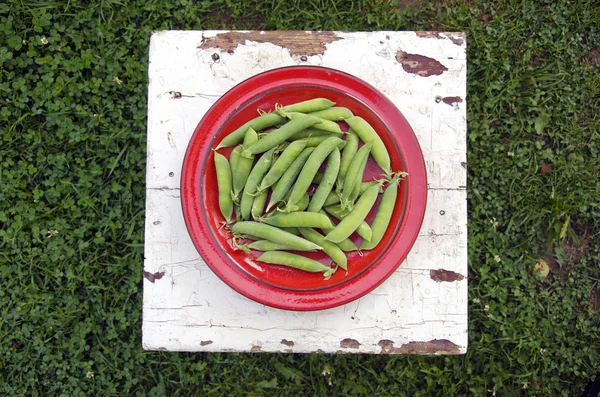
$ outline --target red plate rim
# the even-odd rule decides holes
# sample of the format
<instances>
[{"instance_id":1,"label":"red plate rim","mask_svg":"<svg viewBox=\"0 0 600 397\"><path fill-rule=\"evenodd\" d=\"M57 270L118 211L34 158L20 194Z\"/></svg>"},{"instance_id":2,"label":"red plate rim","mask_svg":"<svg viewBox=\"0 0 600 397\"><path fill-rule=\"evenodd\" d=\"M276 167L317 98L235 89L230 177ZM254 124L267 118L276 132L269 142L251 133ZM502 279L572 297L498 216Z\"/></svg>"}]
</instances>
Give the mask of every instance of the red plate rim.
<instances>
[{"instance_id":1,"label":"red plate rim","mask_svg":"<svg viewBox=\"0 0 600 397\"><path fill-rule=\"evenodd\" d=\"M413 130L402 114L391 101L369 84L349 74L330 68L310 66L290 66L267 71L249 78L231 89L215 102L198 124L191 138L184 157L181 180L181 201L185 223L194 245L206 263L217 276L237 292L257 302L280 309L307 311L327 309L348 303L370 292L391 275L407 256L418 235L424 216L427 198L427 186L426 171L421 149ZM347 282L333 287L309 291L291 290L263 283L242 270L219 246L219 242L214 237L209 224L202 215L206 208L201 190L203 170L198 164L203 164L214 146L216 135L231 113L231 109L238 109L261 93L288 85L316 85L317 86L339 90L381 116L390 128L409 176L405 181L407 190L402 221L387 251L382 252L376 264L370 266Z\"/></svg>"}]
</instances>

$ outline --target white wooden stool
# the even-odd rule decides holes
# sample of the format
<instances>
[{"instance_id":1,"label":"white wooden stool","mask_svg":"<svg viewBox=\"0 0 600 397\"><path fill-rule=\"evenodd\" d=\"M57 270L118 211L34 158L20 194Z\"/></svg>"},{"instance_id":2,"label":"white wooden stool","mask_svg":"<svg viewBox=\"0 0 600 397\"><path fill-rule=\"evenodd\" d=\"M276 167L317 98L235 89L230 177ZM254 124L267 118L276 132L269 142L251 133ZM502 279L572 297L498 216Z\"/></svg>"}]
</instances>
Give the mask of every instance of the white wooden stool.
<instances>
[{"instance_id":1,"label":"white wooden stool","mask_svg":"<svg viewBox=\"0 0 600 397\"><path fill-rule=\"evenodd\" d=\"M466 352L468 340L467 295L466 112L466 42L462 33L414 32L356 32L160 31L153 34L150 40L144 283L143 310L143 348L149 350L190 351L444 354L461 354ZM190 239L183 219L180 198L180 176L185 151L195 127L214 102L229 89L253 75L272 69L292 65L316 65L337 69L353 75L373 85L394 103L410 123L420 143L427 168L428 198L426 213L419 235L409 255L392 276L370 293L348 304L331 309L307 312L287 311L269 307L245 298L217 278L199 255Z\"/></svg>"}]
</instances>

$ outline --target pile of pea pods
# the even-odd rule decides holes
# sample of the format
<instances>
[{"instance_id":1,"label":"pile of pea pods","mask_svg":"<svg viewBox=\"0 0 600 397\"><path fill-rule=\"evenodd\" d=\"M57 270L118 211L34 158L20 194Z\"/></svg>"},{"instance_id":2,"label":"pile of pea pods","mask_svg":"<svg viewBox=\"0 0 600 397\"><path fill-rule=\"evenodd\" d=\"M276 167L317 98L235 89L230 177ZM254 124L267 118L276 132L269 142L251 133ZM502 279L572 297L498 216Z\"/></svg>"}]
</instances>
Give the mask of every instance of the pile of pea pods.
<instances>
[{"instance_id":1,"label":"pile of pea pods","mask_svg":"<svg viewBox=\"0 0 600 397\"><path fill-rule=\"evenodd\" d=\"M264 252L255 260L266 263L291 267L309 272L321 272L327 280L340 268L348 271L346 252L374 249L378 245L388 227L396 203L399 183L407 174L403 172L392 172L388 152L382 140L369 123L346 108L336 107L335 103L325 98L316 98L284 106L277 105L274 111L260 114L223 138L213 152L217 178L220 211L233 235L234 246L248 253L252 250ZM382 170L381 179L363 183L364 172L370 156ZM322 250L333 262L329 266L298 253ZM382 197L371 225L364 222L381 192ZM363 238L358 248L349 237L355 232ZM222 148L234 147L228 159L217 151ZM336 121L346 121L350 128L345 134ZM311 184L318 184L316 190L309 194ZM339 220L336 226L330 216ZM253 242L240 244L241 239ZM323 165L324 171L318 172Z\"/></svg>"}]
</instances>

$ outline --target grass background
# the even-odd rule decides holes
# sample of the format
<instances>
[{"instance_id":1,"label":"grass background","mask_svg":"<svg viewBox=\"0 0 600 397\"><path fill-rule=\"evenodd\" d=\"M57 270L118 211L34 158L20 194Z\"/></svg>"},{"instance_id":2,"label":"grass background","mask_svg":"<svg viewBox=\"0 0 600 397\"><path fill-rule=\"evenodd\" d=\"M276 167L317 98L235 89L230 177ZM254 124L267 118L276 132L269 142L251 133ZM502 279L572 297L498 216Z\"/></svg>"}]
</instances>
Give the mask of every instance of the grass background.
<instances>
[{"instance_id":1,"label":"grass background","mask_svg":"<svg viewBox=\"0 0 600 397\"><path fill-rule=\"evenodd\" d=\"M0 396L50 396L124 395L143 396L245 395L518 396L577 396L600 371L599 199L600 195L600 7L597 1L483 0L422 2L377 0L215 1L164 0L40 1L10 0L0 6ZM465 356L431 357L271 354L182 354L141 351L141 311L144 211L146 103L148 42L152 29L415 30L465 31L468 37L469 349ZM537 262L550 267L548 278L533 270Z\"/></svg>"}]
</instances>

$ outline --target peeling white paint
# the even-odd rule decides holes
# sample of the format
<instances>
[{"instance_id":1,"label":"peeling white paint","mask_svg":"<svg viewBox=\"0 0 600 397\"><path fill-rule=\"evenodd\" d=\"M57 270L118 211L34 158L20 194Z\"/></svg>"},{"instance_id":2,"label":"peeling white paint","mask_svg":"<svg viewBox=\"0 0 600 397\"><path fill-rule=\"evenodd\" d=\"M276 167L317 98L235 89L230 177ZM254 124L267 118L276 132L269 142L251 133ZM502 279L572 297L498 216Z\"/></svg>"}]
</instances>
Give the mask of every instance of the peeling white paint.
<instances>
[{"instance_id":1,"label":"peeling white paint","mask_svg":"<svg viewBox=\"0 0 600 397\"><path fill-rule=\"evenodd\" d=\"M150 45L148 137L145 272L164 272L164 276L153 283L144 279L143 316L143 347L148 350L191 351L250 351L258 345L262 351L381 353L381 340L393 341L395 348L412 341L448 340L464 353L467 347L467 254L466 169L460 164L466 161L466 44L456 45L442 33L438 37L419 37L413 32L335 33L343 39L327 44L325 53L304 58L274 44L247 41L231 54L215 49L198 49L202 41L223 32L215 31L194 32L162 31L153 34ZM406 260L388 280L361 299L336 308L315 312L296 312L274 309L244 298L217 278L199 256L190 239L183 220L179 195L180 172L185 149L198 122L220 95L241 81L265 70L291 65L320 65L348 72L370 83L386 95L402 112L417 135L426 161L429 186L427 211L419 236ZM443 75L424 77L405 72L395 57L398 50L436 59L449 69ZM462 281L438 282L431 279L430 270L445 269L466 276ZM347 337L361 343L358 349L340 347L340 342ZM451 107L435 98L461 97L463 101ZM295 344L289 347L280 343L284 339ZM173 92L182 94L174 99Z\"/></svg>"}]
</instances>

